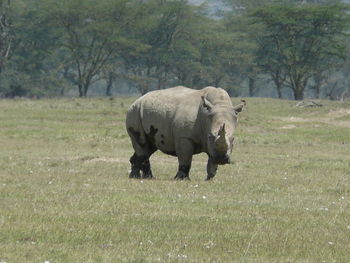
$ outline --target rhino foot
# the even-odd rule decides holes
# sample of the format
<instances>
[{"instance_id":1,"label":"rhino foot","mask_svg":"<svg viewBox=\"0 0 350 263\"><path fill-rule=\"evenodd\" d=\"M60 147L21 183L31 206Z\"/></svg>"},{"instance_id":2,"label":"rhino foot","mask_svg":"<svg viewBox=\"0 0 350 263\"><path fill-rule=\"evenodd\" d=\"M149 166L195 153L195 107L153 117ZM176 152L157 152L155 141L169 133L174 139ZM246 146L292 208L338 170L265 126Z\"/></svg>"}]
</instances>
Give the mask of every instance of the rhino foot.
<instances>
[{"instance_id":1,"label":"rhino foot","mask_svg":"<svg viewBox=\"0 0 350 263\"><path fill-rule=\"evenodd\" d=\"M151 170L146 173L143 172L142 174L142 178L145 179L153 179L154 178Z\"/></svg>"},{"instance_id":2,"label":"rhino foot","mask_svg":"<svg viewBox=\"0 0 350 263\"><path fill-rule=\"evenodd\" d=\"M141 178L140 174L140 170L136 168L133 167L129 175L129 178L133 179L137 179Z\"/></svg>"},{"instance_id":3,"label":"rhino foot","mask_svg":"<svg viewBox=\"0 0 350 263\"><path fill-rule=\"evenodd\" d=\"M218 166L211 157L210 159L209 157L207 165L207 176L206 180L208 181L211 180L215 177L217 170Z\"/></svg>"},{"instance_id":4,"label":"rhino foot","mask_svg":"<svg viewBox=\"0 0 350 263\"><path fill-rule=\"evenodd\" d=\"M176 180L190 180L189 175L190 166L186 165L181 165L180 164L179 169L175 177L173 178Z\"/></svg>"},{"instance_id":5,"label":"rhino foot","mask_svg":"<svg viewBox=\"0 0 350 263\"><path fill-rule=\"evenodd\" d=\"M187 176L182 174L177 173L175 177L173 178L176 180L186 180L190 181L190 179L188 175Z\"/></svg>"},{"instance_id":6,"label":"rhino foot","mask_svg":"<svg viewBox=\"0 0 350 263\"><path fill-rule=\"evenodd\" d=\"M152 179L153 177L153 176L150 164L149 159L146 159L146 160L142 162L141 167L142 174L142 178L147 179Z\"/></svg>"},{"instance_id":7,"label":"rhino foot","mask_svg":"<svg viewBox=\"0 0 350 263\"><path fill-rule=\"evenodd\" d=\"M132 166L131 171L129 175L129 179L130 178L140 179L141 177L144 179L149 179L153 178L153 174L152 173L150 164L149 160L149 156L145 155L141 156L136 155L136 153L134 153L134 155L130 158L131 168Z\"/></svg>"},{"instance_id":8,"label":"rhino foot","mask_svg":"<svg viewBox=\"0 0 350 263\"><path fill-rule=\"evenodd\" d=\"M208 175L206 179L206 181L208 181L212 180L214 176Z\"/></svg>"}]
</instances>

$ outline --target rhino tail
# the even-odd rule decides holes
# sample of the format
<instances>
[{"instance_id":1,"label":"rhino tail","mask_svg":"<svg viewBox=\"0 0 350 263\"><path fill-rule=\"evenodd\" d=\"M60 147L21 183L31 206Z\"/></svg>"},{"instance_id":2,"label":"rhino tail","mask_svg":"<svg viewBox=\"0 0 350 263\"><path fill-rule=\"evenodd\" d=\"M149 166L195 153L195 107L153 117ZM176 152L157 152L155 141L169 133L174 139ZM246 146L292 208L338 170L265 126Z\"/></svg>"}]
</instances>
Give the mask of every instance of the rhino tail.
<instances>
[{"instance_id":1,"label":"rhino tail","mask_svg":"<svg viewBox=\"0 0 350 263\"><path fill-rule=\"evenodd\" d=\"M132 107L134 108L128 113L127 122L127 129L128 133L132 140L135 149L136 147L145 148L147 144L147 141L145 132L143 128L142 129L141 117L136 107Z\"/></svg>"}]
</instances>

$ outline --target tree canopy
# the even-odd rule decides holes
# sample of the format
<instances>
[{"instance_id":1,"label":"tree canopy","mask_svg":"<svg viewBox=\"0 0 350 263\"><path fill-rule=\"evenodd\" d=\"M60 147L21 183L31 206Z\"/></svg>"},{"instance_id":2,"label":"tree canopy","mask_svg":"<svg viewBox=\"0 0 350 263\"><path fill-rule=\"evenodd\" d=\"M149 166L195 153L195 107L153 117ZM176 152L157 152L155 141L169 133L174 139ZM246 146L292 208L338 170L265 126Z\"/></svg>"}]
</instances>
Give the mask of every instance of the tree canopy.
<instances>
[{"instance_id":1,"label":"tree canopy","mask_svg":"<svg viewBox=\"0 0 350 263\"><path fill-rule=\"evenodd\" d=\"M347 10L343 4L329 4L325 5L304 5L300 6L288 5L276 5L260 8L254 11L251 15L255 20L256 23L262 23L261 33L256 36L256 41L258 44L258 49L256 53L256 59L259 66L274 79L276 86L284 82L292 89L295 99L303 99L304 90L309 80L339 63L339 59L345 59L345 55L346 47L344 43L345 32L348 19Z\"/></svg>"},{"instance_id":2,"label":"tree canopy","mask_svg":"<svg viewBox=\"0 0 350 263\"><path fill-rule=\"evenodd\" d=\"M102 0L97 2L92 0L61 1L49 0L0 0L0 97L31 96L59 96L69 93L84 97L94 88L100 94L110 95L124 87L131 92L145 93L153 89L161 89L176 85L184 85L194 88L201 88L205 86L219 86L228 90L231 95L252 96L261 94L267 96L303 98L306 93L310 96L336 98L344 97L349 77L348 70L350 45L348 40L349 24L348 6L337 1L248 0L228 0L231 7L221 18L208 16L204 6L192 6L185 0Z\"/></svg>"}]
</instances>

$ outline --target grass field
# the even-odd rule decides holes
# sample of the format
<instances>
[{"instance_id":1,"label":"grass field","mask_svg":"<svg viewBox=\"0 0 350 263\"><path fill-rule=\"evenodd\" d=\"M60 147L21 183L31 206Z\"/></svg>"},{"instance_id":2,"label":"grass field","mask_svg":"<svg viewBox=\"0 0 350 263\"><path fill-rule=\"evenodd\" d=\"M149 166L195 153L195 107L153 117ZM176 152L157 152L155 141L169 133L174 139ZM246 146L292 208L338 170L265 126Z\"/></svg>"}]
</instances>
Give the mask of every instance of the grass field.
<instances>
[{"instance_id":1,"label":"grass field","mask_svg":"<svg viewBox=\"0 0 350 263\"><path fill-rule=\"evenodd\" d=\"M0 262L34 262L38 263L79 262L350 262L350 103L322 101L323 107L303 109L294 107L295 102L269 99L247 99L247 108L240 116L236 147L232 155L233 164L219 167L217 175L213 181L205 182L206 155L195 156L190 175L192 181L173 181L177 167L177 159L157 152L151 159L155 180L128 180L129 160L132 148L124 127L125 113L133 98L106 99L0 100Z\"/></svg>"}]
</instances>

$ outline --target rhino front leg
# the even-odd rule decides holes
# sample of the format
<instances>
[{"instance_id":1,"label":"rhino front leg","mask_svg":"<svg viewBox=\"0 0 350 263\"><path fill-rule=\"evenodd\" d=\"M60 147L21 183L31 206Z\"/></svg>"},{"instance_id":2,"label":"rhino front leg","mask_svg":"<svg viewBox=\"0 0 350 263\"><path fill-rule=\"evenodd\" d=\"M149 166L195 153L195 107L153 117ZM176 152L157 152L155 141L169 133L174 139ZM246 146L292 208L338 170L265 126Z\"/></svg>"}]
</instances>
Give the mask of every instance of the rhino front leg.
<instances>
[{"instance_id":1,"label":"rhino front leg","mask_svg":"<svg viewBox=\"0 0 350 263\"><path fill-rule=\"evenodd\" d=\"M192 159L193 153L193 145L191 141L185 140L181 140L176 146L176 153L178 157L179 167L178 166L178 171L174 179L181 180L190 180L189 176L189 172L191 168Z\"/></svg>"},{"instance_id":2,"label":"rhino front leg","mask_svg":"<svg viewBox=\"0 0 350 263\"><path fill-rule=\"evenodd\" d=\"M216 164L214 164L213 160L209 157L207 165L207 176L206 180L211 180L216 174L217 169L218 165Z\"/></svg>"},{"instance_id":3,"label":"rhino front leg","mask_svg":"<svg viewBox=\"0 0 350 263\"><path fill-rule=\"evenodd\" d=\"M182 180L187 179L185 180L190 180L189 176L189 172L191 167L191 165L179 165L178 171L174 179L178 180Z\"/></svg>"}]
</instances>

